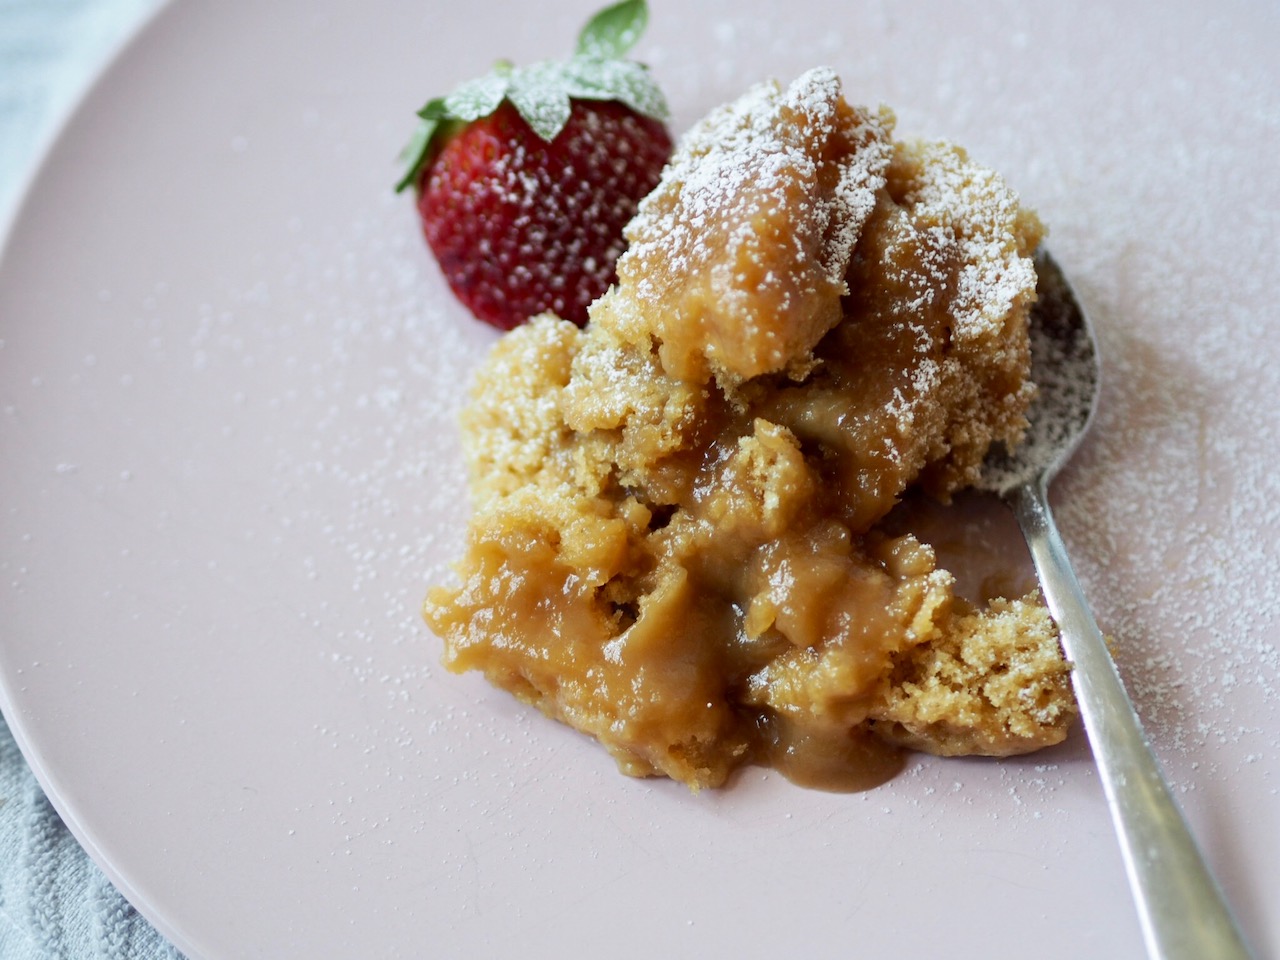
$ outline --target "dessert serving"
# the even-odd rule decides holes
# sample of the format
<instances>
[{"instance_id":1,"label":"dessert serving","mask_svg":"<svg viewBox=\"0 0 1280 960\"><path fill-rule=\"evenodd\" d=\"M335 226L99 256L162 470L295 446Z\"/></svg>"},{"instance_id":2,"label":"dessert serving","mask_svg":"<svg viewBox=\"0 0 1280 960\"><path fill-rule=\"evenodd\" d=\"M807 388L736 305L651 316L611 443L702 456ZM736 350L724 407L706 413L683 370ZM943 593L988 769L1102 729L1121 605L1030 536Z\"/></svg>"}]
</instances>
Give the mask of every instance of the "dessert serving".
<instances>
[{"instance_id":1,"label":"dessert serving","mask_svg":"<svg viewBox=\"0 0 1280 960\"><path fill-rule=\"evenodd\" d=\"M815 68L789 84L760 84L691 129L628 225L616 283L591 304L585 328L546 312L502 337L479 372L462 422L474 511L455 583L431 589L424 611L451 670L480 670L491 682L600 741L627 774L669 776L697 788L719 785L744 762L770 763L802 782L830 779L833 768L875 764L878 744L946 754L1014 755L1061 741L1076 710L1055 627L1036 595L970 605L925 542L881 529L885 517L910 487L943 499L974 481L991 443L1017 444L1030 402L1028 312L1035 298L1034 252L1042 228L1001 179L952 145L896 141L892 114L850 106L833 71Z\"/></svg>"}]
</instances>

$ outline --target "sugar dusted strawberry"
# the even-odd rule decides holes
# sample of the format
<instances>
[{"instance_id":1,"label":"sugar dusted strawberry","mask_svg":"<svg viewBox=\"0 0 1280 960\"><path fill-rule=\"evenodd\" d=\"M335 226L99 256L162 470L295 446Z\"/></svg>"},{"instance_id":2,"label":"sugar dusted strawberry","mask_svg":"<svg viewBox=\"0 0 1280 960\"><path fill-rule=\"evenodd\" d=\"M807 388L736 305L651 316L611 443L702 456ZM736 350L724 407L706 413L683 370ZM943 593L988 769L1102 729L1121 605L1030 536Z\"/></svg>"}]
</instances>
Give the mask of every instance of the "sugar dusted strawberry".
<instances>
[{"instance_id":1,"label":"sugar dusted strawberry","mask_svg":"<svg viewBox=\"0 0 1280 960\"><path fill-rule=\"evenodd\" d=\"M583 29L573 58L517 68L500 62L491 73L427 104L420 113L422 123L410 149L410 167L398 188L416 187L424 234L455 294L478 318L507 330L548 309L578 324L586 323L587 307L615 280L614 265L624 246L623 229L642 199L656 184L673 145L664 124L666 104L644 66L622 58L639 37L648 18L644 0L627 0L598 13Z\"/></svg>"},{"instance_id":2,"label":"sugar dusted strawberry","mask_svg":"<svg viewBox=\"0 0 1280 960\"><path fill-rule=\"evenodd\" d=\"M615 280L615 263L623 248L623 228L635 213L639 199L655 186L672 147L664 125L619 103L575 100L570 119L551 143L542 140L509 102L504 102L492 115L473 122L445 143L422 179L417 201L425 236L455 294L479 318L506 330L547 309L580 325L586 323L587 307Z\"/></svg>"}]
</instances>

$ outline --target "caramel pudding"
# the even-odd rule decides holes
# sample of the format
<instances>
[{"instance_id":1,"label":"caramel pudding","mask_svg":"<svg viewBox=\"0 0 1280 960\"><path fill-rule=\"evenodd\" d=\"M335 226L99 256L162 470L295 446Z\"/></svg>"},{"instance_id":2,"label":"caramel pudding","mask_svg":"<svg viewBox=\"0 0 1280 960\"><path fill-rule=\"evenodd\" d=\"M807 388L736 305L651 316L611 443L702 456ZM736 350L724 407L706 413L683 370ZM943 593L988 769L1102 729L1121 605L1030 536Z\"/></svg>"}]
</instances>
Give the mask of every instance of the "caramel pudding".
<instances>
[{"instance_id":1,"label":"caramel pudding","mask_svg":"<svg viewBox=\"0 0 1280 960\"><path fill-rule=\"evenodd\" d=\"M432 588L424 610L453 671L480 669L491 682L600 741L628 775L666 775L696 788L719 785L743 762L773 763L799 779L835 764L871 762L867 744L884 743L942 754L1014 755L1061 741L1076 710L1055 627L1035 594L976 607L954 594L954 579L913 534L891 536L877 527L910 486L944 499L973 481L992 442L1018 443L1030 401L1028 319L1037 281L1031 258L1042 228L1003 181L953 145L895 141L892 114L849 106L832 71L818 68L785 87L766 83L711 114L691 131L629 227L617 285L593 305L585 330L547 314L503 337L479 372L463 424L474 511L456 585Z\"/></svg>"}]
</instances>

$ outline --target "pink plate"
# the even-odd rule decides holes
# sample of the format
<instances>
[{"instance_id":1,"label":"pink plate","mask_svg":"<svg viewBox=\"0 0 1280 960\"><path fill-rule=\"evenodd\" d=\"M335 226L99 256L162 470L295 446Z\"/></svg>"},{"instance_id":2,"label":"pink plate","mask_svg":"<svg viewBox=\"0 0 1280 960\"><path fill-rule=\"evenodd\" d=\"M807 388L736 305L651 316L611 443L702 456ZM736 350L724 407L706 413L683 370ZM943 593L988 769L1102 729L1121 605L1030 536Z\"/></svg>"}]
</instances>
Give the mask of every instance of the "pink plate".
<instances>
[{"instance_id":1,"label":"pink plate","mask_svg":"<svg viewBox=\"0 0 1280 960\"><path fill-rule=\"evenodd\" d=\"M0 704L32 766L70 827L133 902L192 958L700 956L1035 957L1044 960L1141 955L1139 932L1087 744L1079 737L1043 755L1005 762L911 758L896 780L857 795L807 791L757 768L716 793L621 777L601 749L471 678L446 675L417 606L458 550L467 507L454 420L470 372L494 338L451 300L418 235L410 202L390 191L417 106L504 55L525 61L566 52L591 3L445 5L384 0L227 0L174 3L115 62L64 130L17 214L0 269ZM1130 5L882 3L653 2L651 30L638 49L668 91L677 130L756 80L830 62L856 101L895 105L901 133L953 138L1005 174L1052 227L1051 245L1098 323L1108 380L1095 433L1055 490L1061 526L1161 757L1260 957L1280 952L1280 820L1276 650L1280 343L1274 334L1280 135L1280 28L1272 5L1166 3L1156 24Z\"/></svg>"}]
</instances>

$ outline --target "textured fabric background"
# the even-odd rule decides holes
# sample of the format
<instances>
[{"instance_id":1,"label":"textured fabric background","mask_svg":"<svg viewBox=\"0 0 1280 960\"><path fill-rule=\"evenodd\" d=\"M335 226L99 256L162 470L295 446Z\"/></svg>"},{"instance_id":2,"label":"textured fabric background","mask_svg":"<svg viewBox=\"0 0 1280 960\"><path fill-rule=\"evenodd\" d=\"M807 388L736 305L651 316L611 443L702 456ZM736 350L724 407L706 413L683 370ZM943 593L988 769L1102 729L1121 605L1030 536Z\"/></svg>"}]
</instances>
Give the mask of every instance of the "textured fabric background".
<instances>
[{"instance_id":1,"label":"textured fabric background","mask_svg":"<svg viewBox=\"0 0 1280 960\"><path fill-rule=\"evenodd\" d=\"M179 953L137 914L86 855L53 810L14 743L7 725L0 717L0 960L78 960L82 958L118 958L124 960L179 957ZM157 4L156 0L0 0L0 225L6 224L33 163L59 122L110 55Z\"/></svg>"},{"instance_id":2,"label":"textured fabric background","mask_svg":"<svg viewBox=\"0 0 1280 960\"><path fill-rule=\"evenodd\" d=\"M159 4L159 0L0 0L0 217L8 212L36 153L61 119L112 53Z\"/></svg>"}]
</instances>

